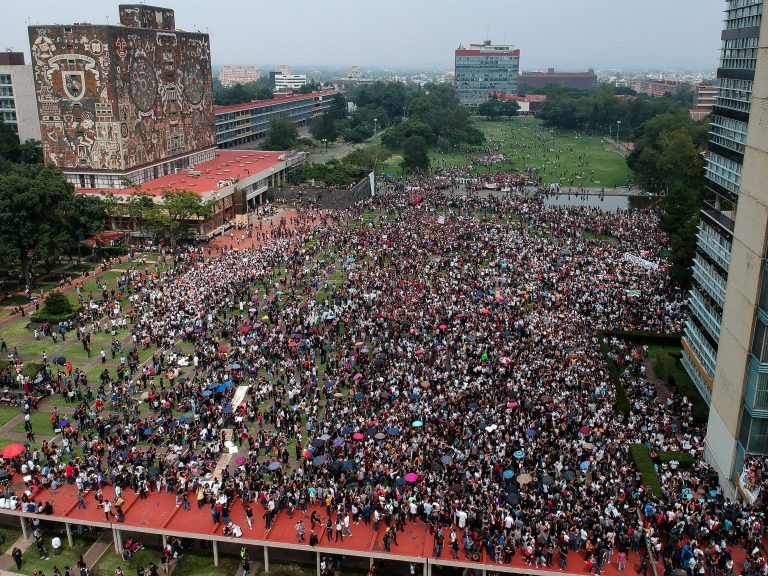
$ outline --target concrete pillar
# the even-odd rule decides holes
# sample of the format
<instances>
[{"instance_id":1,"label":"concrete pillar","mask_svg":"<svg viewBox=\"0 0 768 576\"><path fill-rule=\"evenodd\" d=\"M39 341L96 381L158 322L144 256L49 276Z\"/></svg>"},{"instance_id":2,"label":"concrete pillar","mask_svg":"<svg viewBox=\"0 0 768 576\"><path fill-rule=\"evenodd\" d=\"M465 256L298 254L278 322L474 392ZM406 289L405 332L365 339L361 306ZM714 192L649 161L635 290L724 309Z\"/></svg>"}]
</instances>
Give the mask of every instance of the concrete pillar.
<instances>
[{"instance_id":1,"label":"concrete pillar","mask_svg":"<svg viewBox=\"0 0 768 576\"><path fill-rule=\"evenodd\" d=\"M429 572L429 563L425 560L423 564L423 567L422 576L428 576Z\"/></svg>"},{"instance_id":2,"label":"concrete pillar","mask_svg":"<svg viewBox=\"0 0 768 576\"><path fill-rule=\"evenodd\" d=\"M316 552L316 572L317 576L321 576L321 559L320 552Z\"/></svg>"},{"instance_id":3,"label":"concrete pillar","mask_svg":"<svg viewBox=\"0 0 768 576\"><path fill-rule=\"evenodd\" d=\"M370 557L369 560L369 568L372 568L374 564L374 560L373 557Z\"/></svg>"},{"instance_id":4,"label":"concrete pillar","mask_svg":"<svg viewBox=\"0 0 768 576\"><path fill-rule=\"evenodd\" d=\"M121 531L117 528L113 528L113 540L115 551L118 555L122 555L123 544Z\"/></svg>"},{"instance_id":5,"label":"concrete pillar","mask_svg":"<svg viewBox=\"0 0 768 576\"><path fill-rule=\"evenodd\" d=\"M70 523L65 523L65 527L68 544L71 547L73 547L73 539L71 527Z\"/></svg>"},{"instance_id":6,"label":"concrete pillar","mask_svg":"<svg viewBox=\"0 0 768 576\"><path fill-rule=\"evenodd\" d=\"M213 554L214 566L218 567L219 563L218 547L216 539L212 541L213 547Z\"/></svg>"},{"instance_id":7,"label":"concrete pillar","mask_svg":"<svg viewBox=\"0 0 768 576\"><path fill-rule=\"evenodd\" d=\"M27 522L25 517L21 516L19 518L22 531L22 532L24 539L28 539L29 537Z\"/></svg>"},{"instance_id":8,"label":"concrete pillar","mask_svg":"<svg viewBox=\"0 0 768 576\"><path fill-rule=\"evenodd\" d=\"M266 545L263 549L264 559L264 571L265 573L269 573L269 549Z\"/></svg>"},{"instance_id":9,"label":"concrete pillar","mask_svg":"<svg viewBox=\"0 0 768 576\"><path fill-rule=\"evenodd\" d=\"M168 535L164 534L162 536L162 544L163 548L167 547L167 536Z\"/></svg>"}]
</instances>

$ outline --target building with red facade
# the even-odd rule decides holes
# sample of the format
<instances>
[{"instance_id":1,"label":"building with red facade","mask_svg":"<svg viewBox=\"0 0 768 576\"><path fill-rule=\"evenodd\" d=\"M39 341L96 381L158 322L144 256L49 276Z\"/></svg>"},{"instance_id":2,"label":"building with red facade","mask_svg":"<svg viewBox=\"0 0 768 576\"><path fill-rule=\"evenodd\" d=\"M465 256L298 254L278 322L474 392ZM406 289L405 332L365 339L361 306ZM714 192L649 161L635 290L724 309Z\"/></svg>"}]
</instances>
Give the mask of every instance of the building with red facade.
<instances>
[{"instance_id":1,"label":"building with red facade","mask_svg":"<svg viewBox=\"0 0 768 576\"><path fill-rule=\"evenodd\" d=\"M547 72L523 72L518 77L518 91L523 94L527 93L534 90L539 90L550 85L556 85L567 88L586 90L594 88L597 83L597 76L593 68L583 72L556 72L554 68L548 68Z\"/></svg>"},{"instance_id":2,"label":"building with red facade","mask_svg":"<svg viewBox=\"0 0 768 576\"><path fill-rule=\"evenodd\" d=\"M214 159L216 148L209 38L207 34L177 30L173 10L143 5L121 5L119 26L85 24L29 26L29 37L45 161L60 168L69 182L81 189L120 189L132 183L142 184Z\"/></svg>"}]
</instances>

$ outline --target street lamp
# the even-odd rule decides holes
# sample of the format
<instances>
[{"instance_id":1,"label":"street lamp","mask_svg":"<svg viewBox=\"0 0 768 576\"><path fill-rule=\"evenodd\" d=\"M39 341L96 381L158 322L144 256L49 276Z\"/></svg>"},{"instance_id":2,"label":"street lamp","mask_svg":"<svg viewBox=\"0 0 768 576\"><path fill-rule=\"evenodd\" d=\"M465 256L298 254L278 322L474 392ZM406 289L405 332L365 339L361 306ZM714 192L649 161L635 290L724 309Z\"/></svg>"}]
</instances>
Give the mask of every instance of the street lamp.
<instances>
[{"instance_id":1,"label":"street lamp","mask_svg":"<svg viewBox=\"0 0 768 576\"><path fill-rule=\"evenodd\" d=\"M324 145L324 152L327 153L327 145L328 141L325 137L324 139L323 137L322 142Z\"/></svg>"},{"instance_id":2,"label":"street lamp","mask_svg":"<svg viewBox=\"0 0 768 576\"><path fill-rule=\"evenodd\" d=\"M374 118L374 134L376 134L378 130L377 129L377 124L378 122L377 118Z\"/></svg>"},{"instance_id":3,"label":"street lamp","mask_svg":"<svg viewBox=\"0 0 768 576\"><path fill-rule=\"evenodd\" d=\"M620 142L619 139L620 126L622 122L620 121L622 120L617 120L617 124L616 141L618 147L621 148Z\"/></svg>"}]
</instances>

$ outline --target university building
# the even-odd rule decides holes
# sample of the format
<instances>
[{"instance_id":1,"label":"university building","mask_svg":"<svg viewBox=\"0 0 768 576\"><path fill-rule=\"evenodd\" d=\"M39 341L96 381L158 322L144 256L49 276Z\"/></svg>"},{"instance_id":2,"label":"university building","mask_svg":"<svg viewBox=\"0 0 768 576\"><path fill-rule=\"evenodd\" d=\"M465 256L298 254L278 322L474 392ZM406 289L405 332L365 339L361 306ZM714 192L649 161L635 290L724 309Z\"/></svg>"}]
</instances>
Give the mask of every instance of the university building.
<instances>
[{"instance_id":1,"label":"university building","mask_svg":"<svg viewBox=\"0 0 768 576\"><path fill-rule=\"evenodd\" d=\"M702 210L693 270L693 284L689 296L689 313L684 330L682 363L710 407L705 457L718 470L722 484L734 494L747 454L768 454L768 265L765 260L768 227L768 89L768 22L762 20L763 0L727 0L720 65L717 72L718 94L712 110L712 120L705 171L706 185L712 200L706 202Z\"/></svg>"},{"instance_id":2,"label":"university building","mask_svg":"<svg viewBox=\"0 0 768 576\"><path fill-rule=\"evenodd\" d=\"M455 52L455 76L454 81L460 102L466 106L476 107L485 102L491 93L517 95L520 51L511 45L493 45L489 39L481 44L471 44L468 50L461 45Z\"/></svg>"},{"instance_id":3,"label":"university building","mask_svg":"<svg viewBox=\"0 0 768 576\"><path fill-rule=\"evenodd\" d=\"M520 93L525 94L534 90L538 90L550 85L555 85L567 88L586 90L594 88L597 84L597 76L594 70L590 68L586 71L578 72L567 72L557 71L553 68L548 68L547 72L524 72L518 76L518 88Z\"/></svg>"},{"instance_id":4,"label":"university building","mask_svg":"<svg viewBox=\"0 0 768 576\"><path fill-rule=\"evenodd\" d=\"M24 54L19 52L0 52L0 119L16 133L22 143L31 139L40 140L41 136L33 77L32 66L25 64Z\"/></svg>"}]
</instances>

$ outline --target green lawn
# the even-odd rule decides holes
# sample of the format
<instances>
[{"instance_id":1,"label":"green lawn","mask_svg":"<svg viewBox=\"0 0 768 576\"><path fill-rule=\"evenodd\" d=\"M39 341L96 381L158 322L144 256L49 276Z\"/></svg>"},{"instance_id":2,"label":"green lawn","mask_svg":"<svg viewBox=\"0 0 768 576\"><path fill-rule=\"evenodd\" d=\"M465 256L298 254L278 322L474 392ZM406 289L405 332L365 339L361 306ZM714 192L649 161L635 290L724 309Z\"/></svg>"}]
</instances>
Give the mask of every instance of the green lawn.
<instances>
[{"instance_id":1,"label":"green lawn","mask_svg":"<svg viewBox=\"0 0 768 576\"><path fill-rule=\"evenodd\" d=\"M22 535L22 530L18 527L12 527L3 525L0 529L0 533L4 539L3 544L0 544L0 554L4 554Z\"/></svg>"},{"instance_id":2,"label":"green lawn","mask_svg":"<svg viewBox=\"0 0 768 576\"><path fill-rule=\"evenodd\" d=\"M19 408L9 407L4 407L0 407L0 426L4 426L6 424L15 417L23 414Z\"/></svg>"},{"instance_id":3,"label":"green lawn","mask_svg":"<svg viewBox=\"0 0 768 576\"><path fill-rule=\"evenodd\" d=\"M135 574L135 570L138 565L147 566L150 562L154 562L160 568L160 558L161 554L159 548L148 547L135 553L129 562L124 561L121 556L113 552L111 547L92 568L91 573L96 576L114 576L116 567L121 567L126 574Z\"/></svg>"},{"instance_id":4,"label":"green lawn","mask_svg":"<svg viewBox=\"0 0 768 576\"><path fill-rule=\"evenodd\" d=\"M219 567L214 567L212 553L207 553L203 551L194 550L187 552L181 559L173 572L174 576L209 576L234 575L237 571L240 565L240 558L236 556L226 555L219 555ZM256 559L251 559L252 567L255 560Z\"/></svg>"},{"instance_id":5,"label":"green lawn","mask_svg":"<svg viewBox=\"0 0 768 576\"><path fill-rule=\"evenodd\" d=\"M32 546L23 554L23 560L20 572L23 574L31 574L36 571L42 570L47 574L52 574L54 566L58 566L63 574L65 566L75 566L80 555L84 555L93 543L87 540L75 540L73 548L68 546L65 537L62 538L63 542L62 551L60 555L54 557L50 542L50 538L46 537L46 547L50 555L48 560L40 559L36 546Z\"/></svg>"},{"instance_id":6,"label":"green lawn","mask_svg":"<svg viewBox=\"0 0 768 576\"><path fill-rule=\"evenodd\" d=\"M50 421L50 412L44 412L42 411L31 414L30 420L32 424L32 430L36 435L53 436L53 430ZM25 432L24 427L24 423L23 421L14 427L12 431L23 434Z\"/></svg>"}]
</instances>

